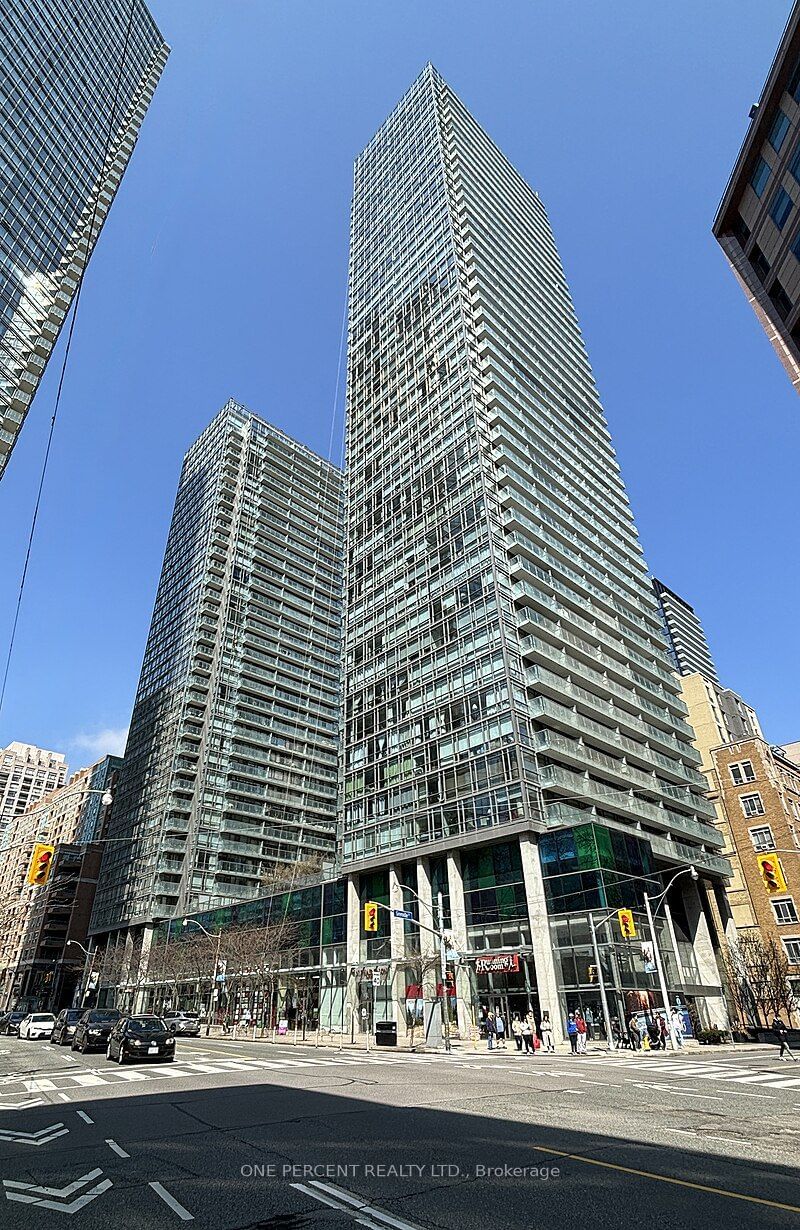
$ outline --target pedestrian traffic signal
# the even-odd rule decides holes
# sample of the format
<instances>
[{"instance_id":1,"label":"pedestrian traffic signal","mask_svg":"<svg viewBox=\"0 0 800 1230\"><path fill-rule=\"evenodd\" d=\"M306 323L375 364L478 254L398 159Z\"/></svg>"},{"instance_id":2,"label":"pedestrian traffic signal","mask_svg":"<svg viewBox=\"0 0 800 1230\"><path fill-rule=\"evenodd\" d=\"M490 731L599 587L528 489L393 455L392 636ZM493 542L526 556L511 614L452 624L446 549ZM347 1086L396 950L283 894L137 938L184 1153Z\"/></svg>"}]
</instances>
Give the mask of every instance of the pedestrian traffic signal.
<instances>
[{"instance_id":1,"label":"pedestrian traffic signal","mask_svg":"<svg viewBox=\"0 0 800 1230\"><path fill-rule=\"evenodd\" d=\"M589 983L598 983L598 967L595 965L589 965L588 970L588 979Z\"/></svg>"},{"instance_id":2,"label":"pedestrian traffic signal","mask_svg":"<svg viewBox=\"0 0 800 1230\"><path fill-rule=\"evenodd\" d=\"M55 846L37 843L34 848L26 879L28 885L43 886L47 881L50 874Z\"/></svg>"},{"instance_id":3,"label":"pedestrian traffic signal","mask_svg":"<svg viewBox=\"0 0 800 1230\"><path fill-rule=\"evenodd\" d=\"M636 935L636 928L632 910L628 909L620 909L618 913L619 926L624 939L633 939Z\"/></svg>"},{"instance_id":4,"label":"pedestrian traffic signal","mask_svg":"<svg viewBox=\"0 0 800 1230\"><path fill-rule=\"evenodd\" d=\"M366 902L364 905L364 930L368 932L376 932L378 929L378 905L373 902Z\"/></svg>"},{"instance_id":5,"label":"pedestrian traffic signal","mask_svg":"<svg viewBox=\"0 0 800 1230\"><path fill-rule=\"evenodd\" d=\"M769 893L782 892L786 890L787 886L779 858L773 854L764 854L758 856L757 860L764 885Z\"/></svg>"}]
</instances>

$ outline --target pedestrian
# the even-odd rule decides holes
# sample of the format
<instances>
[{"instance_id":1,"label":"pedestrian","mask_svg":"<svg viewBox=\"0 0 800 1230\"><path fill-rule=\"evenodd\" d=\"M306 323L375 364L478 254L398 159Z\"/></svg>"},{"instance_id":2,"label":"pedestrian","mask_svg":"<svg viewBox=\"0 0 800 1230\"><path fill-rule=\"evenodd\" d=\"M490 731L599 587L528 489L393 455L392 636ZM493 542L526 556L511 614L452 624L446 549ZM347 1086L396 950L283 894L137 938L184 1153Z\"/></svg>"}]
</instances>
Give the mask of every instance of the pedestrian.
<instances>
[{"instance_id":1,"label":"pedestrian","mask_svg":"<svg viewBox=\"0 0 800 1230\"><path fill-rule=\"evenodd\" d=\"M786 1057L796 1063L796 1058L788 1044L788 1027L779 1016L776 1015L773 1020L771 1028L778 1038L780 1045L780 1049L778 1058L782 1061L784 1058L784 1050L786 1053Z\"/></svg>"},{"instance_id":2,"label":"pedestrian","mask_svg":"<svg viewBox=\"0 0 800 1230\"><path fill-rule=\"evenodd\" d=\"M625 1044L621 1031L618 1017L614 1016L611 1021L611 1049L621 1049Z\"/></svg>"},{"instance_id":3,"label":"pedestrian","mask_svg":"<svg viewBox=\"0 0 800 1230\"><path fill-rule=\"evenodd\" d=\"M651 1049L656 1050L660 1049L660 1036L658 1024L654 1018L648 1014L645 1022L647 1035Z\"/></svg>"},{"instance_id":4,"label":"pedestrian","mask_svg":"<svg viewBox=\"0 0 800 1230\"><path fill-rule=\"evenodd\" d=\"M496 1028L495 1019L491 1011L487 1013L485 1024L487 1040L487 1049L491 1051L494 1047L496 1036Z\"/></svg>"},{"instance_id":5,"label":"pedestrian","mask_svg":"<svg viewBox=\"0 0 800 1230\"><path fill-rule=\"evenodd\" d=\"M641 1049L642 1044L643 1034L640 1028L640 1023L637 1014L633 1013L630 1018L628 1024L628 1030L631 1049L636 1050Z\"/></svg>"},{"instance_id":6,"label":"pedestrian","mask_svg":"<svg viewBox=\"0 0 800 1230\"><path fill-rule=\"evenodd\" d=\"M578 1029L575 1018L575 1014L570 1011L566 1023L566 1030L570 1044L572 1053L575 1054L578 1052Z\"/></svg>"},{"instance_id":7,"label":"pedestrian","mask_svg":"<svg viewBox=\"0 0 800 1230\"><path fill-rule=\"evenodd\" d=\"M515 1043L517 1051L521 1052L523 1048L523 1024L518 1013L514 1013L511 1025L511 1030Z\"/></svg>"},{"instance_id":8,"label":"pedestrian","mask_svg":"<svg viewBox=\"0 0 800 1230\"><path fill-rule=\"evenodd\" d=\"M527 1016L520 1022L521 1040L524 1043L525 1053L531 1053L535 1054L533 1030L531 1022Z\"/></svg>"},{"instance_id":9,"label":"pedestrian","mask_svg":"<svg viewBox=\"0 0 800 1230\"><path fill-rule=\"evenodd\" d=\"M595 1023L591 1008L587 1007L584 1014L584 1017L586 1025L586 1038L587 1042L593 1040L594 1028Z\"/></svg>"},{"instance_id":10,"label":"pedestrian","mask_svg":"<svg viewBox=\"0 0 800 1230\"><path fill-rule=\"evenodd\" d=\"M658 1022L660 1041L662 1050L667 1050L670 1039L670 1034L666 1018L663 1014L659 1013Z\"/></svg>"},{"instance_id":11,"label":"pedestrian","mask_svg":"<svg viewBox=\"0 0 800 1230\"><path fill-rule=\"evenodd\" d=\"M582 1054L586 1054L587 1032L587 1027L585 1019L581 1010L576 1010L575 1015L575 1022L577 1030L577 1053Z\"/></svg>"},{"instance_id":12,"label":"pedestrian","mask_svg":"<svg viewBox=\"0 0 800 1230\"><path fill-rule=\"evenodd\" d=\"M555 1049L553 1038L553 1032L552 1023L549 1015L549 1011L545 1011L542 1016L541 1023L541 1032L542 1046L545 1052L554 1053ZM535 1030L535 1020L532 1013L528 1013L528 1018L532 1026L532 1031Z\"/></svg>"},{"instance_id":13,"label":"pedestrian","mask_svg":"<svg viewBox=\"0 0 800 1230\"><path fill-rule=\"evenodd\" d=\"M683 1015L677 1007L672 1012L671 1019L673 1034L679 1049L683 1049L684 1039L684 1035L683 1028L684 1024Z\"/></svg>"},{"instance_id":14,"label":"pedestrian","mask_svg":"<svg viewBox=\"0 0 800 1230\"><path fill-rule=\"evenodd\" d=\"M498 1009L495 1015L495 1025L498 1048L507 1049L506 1044L506 1028L504 1019L499 1009Z\"/></svg>"}]
</instances>

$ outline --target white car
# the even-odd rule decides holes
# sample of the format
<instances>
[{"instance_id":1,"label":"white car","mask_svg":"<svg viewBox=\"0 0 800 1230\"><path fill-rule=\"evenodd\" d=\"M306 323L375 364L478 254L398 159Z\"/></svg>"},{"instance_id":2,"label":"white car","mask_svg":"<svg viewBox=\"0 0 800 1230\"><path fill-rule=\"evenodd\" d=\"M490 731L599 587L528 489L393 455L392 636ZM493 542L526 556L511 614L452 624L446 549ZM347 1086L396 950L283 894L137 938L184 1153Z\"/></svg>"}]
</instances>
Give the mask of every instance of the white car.
<instances>
[{"instance_id":1,"label":"white car","mask_svg":"<svg viewBox=\"0 0 800 1230\"><path fill-rule=\"evenodd\" d=\"M50 1038L55 1022L55 1016L51 1013L32 1013L25 1017L19 1028L19 1038L31 1040L45 1038Z\"/></svg>"}]
</instances>

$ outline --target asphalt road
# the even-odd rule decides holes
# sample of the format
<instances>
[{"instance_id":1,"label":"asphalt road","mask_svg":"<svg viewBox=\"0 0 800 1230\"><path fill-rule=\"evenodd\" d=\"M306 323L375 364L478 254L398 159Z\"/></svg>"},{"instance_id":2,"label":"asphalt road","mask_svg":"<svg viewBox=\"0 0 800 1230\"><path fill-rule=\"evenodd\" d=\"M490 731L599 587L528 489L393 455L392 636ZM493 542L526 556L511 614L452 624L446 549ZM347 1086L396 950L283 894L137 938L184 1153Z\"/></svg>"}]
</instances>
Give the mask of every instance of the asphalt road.
<instances>
[{"instance_id":1,"label":"asphalt road","mask_svg":"<svg viewBox=\"0 0 800 1230\"><path fill-rule=\"evenodd\" d=\"M800 1218L800 1066L776 1062L773 1053L717 1057L707 1054L547 1056L465 1050L451 1056L343 1052L217 1039L179 1040L175 1064L116 1066L100 1055L79 1056L47 1044L0 1038L0 1226L46 1227L69 1215L86 1227L177 1227L185 1220L213 1230L322 1230L366 1226L374 1230L467 1230L503 1227L627 1227L650 1222L675 1230L724 1224L727 1230L797 1226Z\"/></svg>"}]
</instances>

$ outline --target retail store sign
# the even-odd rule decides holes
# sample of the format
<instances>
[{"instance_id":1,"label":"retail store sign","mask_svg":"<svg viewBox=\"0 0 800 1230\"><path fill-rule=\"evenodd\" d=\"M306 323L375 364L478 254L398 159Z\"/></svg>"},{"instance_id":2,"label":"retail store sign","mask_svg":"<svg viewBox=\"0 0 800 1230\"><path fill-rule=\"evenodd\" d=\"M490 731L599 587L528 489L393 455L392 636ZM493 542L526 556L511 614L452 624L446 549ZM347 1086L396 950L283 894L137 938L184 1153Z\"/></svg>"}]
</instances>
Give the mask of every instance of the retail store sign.
<instances>
[{"instance_id":1,"label":"retail store sign","mask_svg":"<svg viewBox=\"0 0 800 1230\"><path fill-rule=\"evenodd\" d=\"M497 954L476 958L475 965L476 973L480 974L489 973L515 973L519 971L519 953Z\"/></svg>"}]
</instances>

